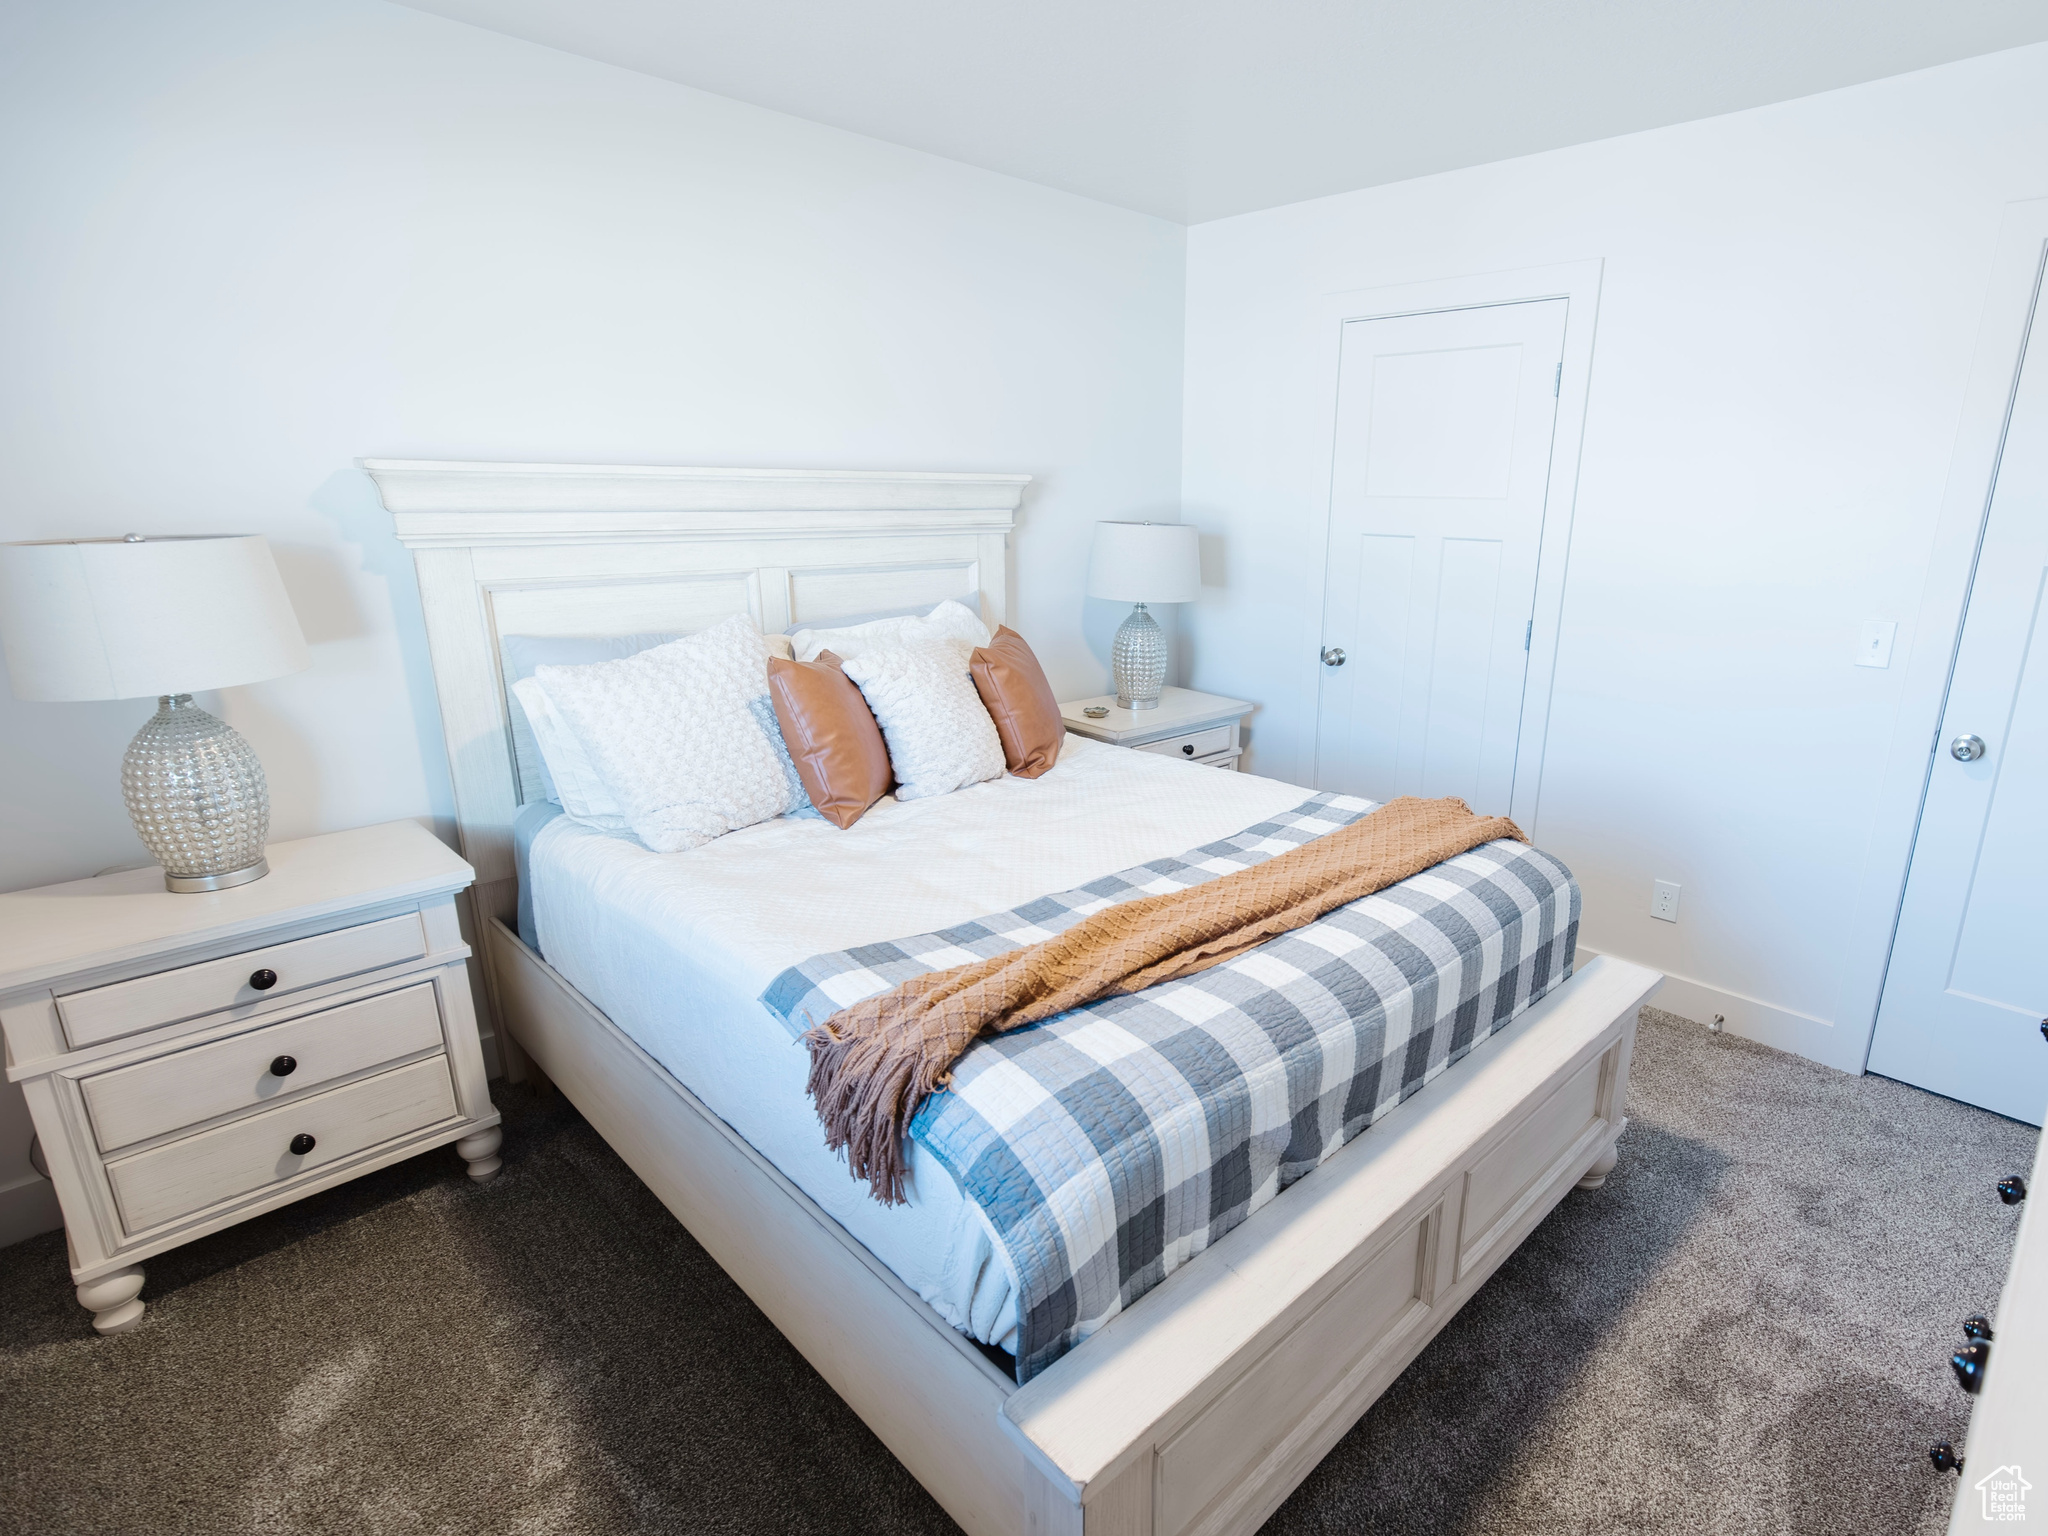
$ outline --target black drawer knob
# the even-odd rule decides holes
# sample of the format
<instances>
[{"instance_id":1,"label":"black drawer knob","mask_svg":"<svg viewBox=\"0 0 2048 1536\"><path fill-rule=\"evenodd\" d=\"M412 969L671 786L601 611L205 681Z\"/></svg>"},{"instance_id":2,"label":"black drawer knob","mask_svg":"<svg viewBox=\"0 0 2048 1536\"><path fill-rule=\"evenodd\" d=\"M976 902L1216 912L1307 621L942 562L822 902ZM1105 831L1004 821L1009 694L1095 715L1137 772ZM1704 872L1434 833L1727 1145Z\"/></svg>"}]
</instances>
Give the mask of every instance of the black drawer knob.
<instances>
[{"instance_id":1,"label":"black drawer knob","mask_svg":"<svg viewBox=\"0 0 2048 1536\"><path fill-rule=\"evenodd\" d=\"M1951 1443L1941 1442L1929 1447L1929 1457L1937 1472L1961 1472L1963 1465L1963 1458L1956 1454Z\"/></svg>"},{"instance_id":2,"label":"black drawer knob","mask_svg":"<svg viewBox=\"0 0 2048 1536\"><path fill-rule=\"evenodd\" d=\"M2027 1196L2027 1184L2022 1176L2015 1174L2000 1180L1995 1187L2001 1201L2008 1205L2015 1205L2025 1200Z\"/></svg>"},{"instance_id":3,"label":"black drawer knob","mask_svg":"<svg viewBox=\"0 0 2048 1536\"><path fill-rule=\"evenodd\" d=\"M278 1078L286 1077L296 1070L298 1064L293 1056L286 1054L275 1057L269 1067L270 1074Z\"/></svg>"},{"instance_id":4,"label":"black drawer knob","mask_svg":"<svg viewBox=\"0 0 2048 1536\"><path fill-rule=\"evenodd\" d=\"M303 1156L311 1152L317 1143L315 1139L311 1134L301 1133L294 1136L289 1144L289 1150L294 1155Z\"/></svg>"},{"instance_id":5,"label":"black drawer knob","mask_svg":"<svg viewBox=\"0 0 2048 1536\"><path fill-rule=\"evenodd\" d=\"M1984 1314L1973 1314L1962 1321L1961 1329L1966 1339L1990 1342L1994 1337L1989 1319Z\"/></svg>"},{"instance_id":6,"label":"black drawer knob","mask_svg":"<svg viewBox=\"0 0 2048 1536\"><path fill-rule=\"evenodd\" d=\"M1959 1383L1965 1392L1974 1395L1981 1392L1992 1348L1991 1343L1981 1340L1973 1340L1957 1351L1951 1358L1951 1364Z\"/></svg>"},{"instance_id":7,"label":"black drawer knob","mask_svg":"<svg viewBox=\"0 0 2048 1536\"><path fill-rule=\"evenodd\" d=\"M257 991L265 991L275 986L278 980L277 972L268 968L260 968L251 973L248 985Z\"/></svg>"},{"instance_id":8,"label":"black drawer knob","mask_svg":"<svg viewBox=\"0 0 2048 1536\"><path fill-rule=\"evenodd\" d=\"M1195 752L1195 747L1193 743L1183 743L1182 750L1185 755L1192 756Z\"/></svg>"}]
</instances>

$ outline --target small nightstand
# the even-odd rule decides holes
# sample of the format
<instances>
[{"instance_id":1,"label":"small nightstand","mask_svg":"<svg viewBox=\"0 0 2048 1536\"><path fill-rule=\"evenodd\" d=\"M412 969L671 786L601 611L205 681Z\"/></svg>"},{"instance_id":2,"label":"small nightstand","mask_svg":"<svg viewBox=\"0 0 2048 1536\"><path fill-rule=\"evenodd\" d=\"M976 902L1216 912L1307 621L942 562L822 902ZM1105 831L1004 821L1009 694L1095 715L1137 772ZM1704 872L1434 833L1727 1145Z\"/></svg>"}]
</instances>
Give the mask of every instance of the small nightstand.
<instances>
[{"instance_id":1,"label":"small nightstand","mask_svg":"<svg viewBox=\"0 0 2048 1536\"><path fill-rule=\"evenodd\" d=\"M1111 744L1234 770L1242 749L1240 722L1255 706L1251 703L1174 687L1166 687L1155 710L1135 711L1117 707L1115 694L1061 703L1063 720L1068 731ZM1106 707L1108 713L1098 720L1087 717L1083 711L1094 706Z\"/></svg>"},{"instance_id":2,"label":"small nightstand","mask_svg":"<svg viewBox=\"0 0 2048 1536\"><path fill-rule=\"evenodd\" d=\"M212 894L170 894L155 867L0 896L0 1010L10 1079L21 1082L65 1220L76 1293L102 1333L129 1329L144 1315L142 1259L423 1150L452 1141L479 1182L499 1171L500 1119L490 1099L453 897L473 881L471 868L415 822L398 822L268 846L269 876Z\"/></svg>"}]
</instances>

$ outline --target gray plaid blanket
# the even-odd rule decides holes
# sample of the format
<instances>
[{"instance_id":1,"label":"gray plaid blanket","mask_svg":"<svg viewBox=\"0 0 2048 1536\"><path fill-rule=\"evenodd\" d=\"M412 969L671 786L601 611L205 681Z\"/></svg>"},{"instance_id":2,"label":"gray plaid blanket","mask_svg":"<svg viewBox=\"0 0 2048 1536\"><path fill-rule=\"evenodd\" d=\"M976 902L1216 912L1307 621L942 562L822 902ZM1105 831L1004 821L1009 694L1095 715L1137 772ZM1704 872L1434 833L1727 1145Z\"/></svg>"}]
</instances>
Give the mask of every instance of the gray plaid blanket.
<instances>
[{"instance_id":1,"label":"gray plaid blanket","mask_svg":"<svg viewBox=\"0 0 2048 1536\"><path fill-rule=\"evenodd\" d=\"M1523 844L1501 839L1456 857L1210 970L978 1042L957 1064L951 1089L928 1098L910 1129L983 1211L1007 1252L1019 1287L1017 1379L1027 1381L1572 974L1580 894L1563 864ZM1215 843L932 934L817 956L781 973L761 999L798 1036L842 1007L912 976L1035 943L1109 904L1197 884L1275 856L1363 816L1374 802L1320 793L1296 808Z\"/></svg>"}]
</instances>

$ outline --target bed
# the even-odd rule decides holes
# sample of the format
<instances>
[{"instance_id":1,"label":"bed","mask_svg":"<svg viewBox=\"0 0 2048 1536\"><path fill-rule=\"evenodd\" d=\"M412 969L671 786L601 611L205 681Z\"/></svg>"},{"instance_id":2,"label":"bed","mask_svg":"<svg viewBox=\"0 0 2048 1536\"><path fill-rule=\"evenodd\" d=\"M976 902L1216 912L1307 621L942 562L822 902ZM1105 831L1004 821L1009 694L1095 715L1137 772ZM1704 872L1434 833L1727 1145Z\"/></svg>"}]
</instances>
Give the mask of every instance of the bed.
<instances>
[{"instance_id":1,"label":"bed","mask_svg":"<svg viewBox=\"0 0 2048 1536\"><path fill-rule=\"evenodd\" d=\"M1017 1383L1018 1266L952 1169L912 1147L913 1201L885 1209L826 1152L802 1094L801 1050L758 998L795 959L940 927L1218 838L1300 802L1305 790L1072 739L1043 781L1000 780L933 801L879 806L860 849L815 824L772 823L719 839L689 866L540 813L532 756L504 700L503 637L694 630L741 611L767 631L836 614L976 593L990 623L1004 619L1007 542L1024 477L801 473L365 461L418 568L466 855L478 870L478 921L497 1046L511 1073L531 1057L965 1529L974 1532L1219 1532L1253 1530L1573 1184L1603 1179L1623 1120L1634 1013L1660 978L1606 957L1583 966L1287 1189ZM519 935L521 845L528 868L526 939Z\"/></svg>"}]
</instances>

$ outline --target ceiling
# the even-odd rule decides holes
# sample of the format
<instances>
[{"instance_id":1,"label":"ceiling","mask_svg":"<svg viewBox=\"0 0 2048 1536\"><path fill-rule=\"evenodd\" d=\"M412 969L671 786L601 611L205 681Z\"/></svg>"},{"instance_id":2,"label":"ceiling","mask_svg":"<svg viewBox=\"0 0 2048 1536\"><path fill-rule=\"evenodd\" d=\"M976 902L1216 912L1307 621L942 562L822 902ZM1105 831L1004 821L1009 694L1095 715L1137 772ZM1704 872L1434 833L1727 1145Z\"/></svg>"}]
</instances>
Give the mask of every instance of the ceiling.
<instances>
[{"instance_id":1,"label":"ceiling","mask_svg":"<svg viewBox=\"0 0 2048 1536\"><path fill-rule=\"evenodd\" d=\"M552 0L404 0L416 8L783 112L1188 224L1756 106L2048 39L2048 7L2032 0L1308 0Z\"/></svg>"}]
</instances>

